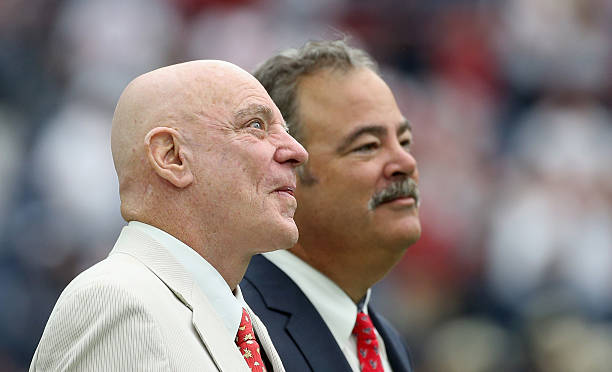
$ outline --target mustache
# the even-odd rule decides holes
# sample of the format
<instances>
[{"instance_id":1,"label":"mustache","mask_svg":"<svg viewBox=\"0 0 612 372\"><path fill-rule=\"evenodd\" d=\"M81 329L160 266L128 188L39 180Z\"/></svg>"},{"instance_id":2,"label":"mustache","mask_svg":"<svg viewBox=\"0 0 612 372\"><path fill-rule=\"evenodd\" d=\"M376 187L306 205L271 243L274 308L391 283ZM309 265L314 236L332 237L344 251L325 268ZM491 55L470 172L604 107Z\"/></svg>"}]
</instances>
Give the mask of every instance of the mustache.
<instances>
[{"instance_id":1,"label":"mustache","mask_svg":"<svg viewBox=\"0 0 612 372\"><path fill-rule=\"evenodd\" d=\"M369 210L372 210L384 203L400 197L413 197L418 207L420 204L420 200L418 186L414 180L410 178L396 181L392 183L384 189L375 193L368 203Z\"/></svg>"}]
</instances>

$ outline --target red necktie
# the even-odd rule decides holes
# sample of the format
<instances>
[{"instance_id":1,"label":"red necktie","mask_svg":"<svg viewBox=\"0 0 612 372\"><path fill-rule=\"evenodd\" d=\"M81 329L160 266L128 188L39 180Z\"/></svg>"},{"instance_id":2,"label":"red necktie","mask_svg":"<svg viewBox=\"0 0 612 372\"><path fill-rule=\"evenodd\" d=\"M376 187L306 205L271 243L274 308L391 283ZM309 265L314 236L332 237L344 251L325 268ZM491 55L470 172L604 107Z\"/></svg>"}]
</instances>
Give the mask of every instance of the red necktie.
<instances>
[{"instance_id":1,"label":"red necktie","mask_svg":"<svg viewBox=\"0 0 612 372\"><path fill-rule=\"evenodd\" d=\"M238 346L240 351L252 372L267 372L260 353L260 347L256 339L252 326L250 317L245 308L243 308L241 321L235 342Z\"/></svg>"},{"instance_id":2,"label":"red necktie","mask_svg":"<svg viewBox=\"0 0 612 372\"><path fill-rule=\"evenodd\" d=\"M369 316L361 310L357 315L355 326L352 332L357 338L357 347L358 357L360 364L360 368L362 372L384 372L378 348L378 343L373 324Z\"/></svg>"}]
</instances>

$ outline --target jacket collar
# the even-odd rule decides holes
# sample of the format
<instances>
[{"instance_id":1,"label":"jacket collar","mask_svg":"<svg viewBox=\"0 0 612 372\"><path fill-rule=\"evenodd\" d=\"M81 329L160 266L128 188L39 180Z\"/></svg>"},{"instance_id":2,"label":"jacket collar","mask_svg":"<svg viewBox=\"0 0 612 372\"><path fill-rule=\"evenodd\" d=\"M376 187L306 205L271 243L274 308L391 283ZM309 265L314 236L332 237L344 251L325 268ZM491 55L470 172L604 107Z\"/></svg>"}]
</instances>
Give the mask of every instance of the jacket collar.
<instances>
[{"instance_id":1,"label":"jacket collar","mask_svg":"<svg viewBox=\"0 0 612 372\"><path fill-rule=\"evenodd\" d=\"M288 320L285 329L291 336L308 361L313 371L331 370L336 371L352 371L343 354L325 323L312 304L297 285L281 270L262 255L256 255L252 259L245 277L261 294L268 309L287 314ZM368 311L377 330L383 339L389 362L395 372L410 372L411 363L407 349L400 336L390 323L380 315L369 304ZM281 287L277 283L285 283Z\"/></svg>"},{"instance_id":2,"label":"jacket collar","mask_svg":"<svg viewBox=\"0 0 612 372\"><path fill-rule=\"evenodd\" d=\"M317 311L295 283L281 270L261 255L256 255L252 259L245 277L260 291L267 307L273 311L289 314L285 328L303 353L311 367L315 371L352 371L330 331ZM278 282L286 284L279 287Z\"/></svg>"},{"instance_id":3,"label":"jacket collar","mask_svg":"<svg viewBox=\"0 0 612 372\"><path fill-rule=\"evenodd\" d=\"M234 343L234 336L230 334L206 297L197 286L190 275L162 245L143 232L133 227L125 226L122 231L113 249L110 254L127 254L137 259L153 272L176 296L182 303L193 312L192 323L204 345L220 370L229 372L240 371L248 372L249 368Z\"/></svg>"}]
</instances>

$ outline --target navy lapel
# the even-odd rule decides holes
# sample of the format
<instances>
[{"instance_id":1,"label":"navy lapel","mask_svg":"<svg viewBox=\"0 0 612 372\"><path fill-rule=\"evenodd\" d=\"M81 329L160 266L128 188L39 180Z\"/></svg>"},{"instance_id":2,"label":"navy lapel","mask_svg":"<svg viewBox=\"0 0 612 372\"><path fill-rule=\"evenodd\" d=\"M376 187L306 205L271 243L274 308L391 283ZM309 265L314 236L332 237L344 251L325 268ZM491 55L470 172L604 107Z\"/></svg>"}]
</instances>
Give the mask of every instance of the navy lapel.
<instances>
[{"instance_id":1,"label":"navy lapel","mask_svg":"<svg viewBox=\"0 0 612 372\"><path fill-rule=\"evenodd\" d=\"M294 341L297 347L302 353L313 371L352 371L342 352L323 320L312 304L294 282L274 264L261 255L256 255L252 259L245 277L261 294L266 306L269 310L286 314L288 320L285 326L286 331ZM282 355L282 345L275 345L281 355L281 359L291 357Z\"/></svg>"},{"instance_id":2,"label":"navy lapel","mask_svg":"<svg viewBox=\"0 0 612 372\"><path fill-rule=\"evenodd\" d=\"M411 359L407 347L399 334L385 318L381 316L370 306L368 306L368 312L376 329L383 339L388 359L391 366L394 372L411 372Z\"/></svg>"}]
</instances>

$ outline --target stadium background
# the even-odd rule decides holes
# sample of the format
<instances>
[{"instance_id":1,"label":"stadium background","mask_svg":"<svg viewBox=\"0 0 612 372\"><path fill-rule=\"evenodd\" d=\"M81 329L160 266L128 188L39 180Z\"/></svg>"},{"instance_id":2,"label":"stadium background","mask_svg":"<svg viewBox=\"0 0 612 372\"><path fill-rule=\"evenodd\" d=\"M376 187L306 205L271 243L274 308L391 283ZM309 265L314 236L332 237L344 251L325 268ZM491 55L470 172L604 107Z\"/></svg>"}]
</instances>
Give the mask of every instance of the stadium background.
<instances>
[{"instance_id":1,"label":"stadium background","mask_svg":"<svg viewBox=\"0 0 612 372\"><path fill-rule=\"evenodd\" d=\"M25 371L54 303L63 287L79 272L107 255L122 226L116 181L110 154L109 131L114 105L123 87L135 76L160 66L203 57L227 60L250 70L277 50L300 45L308 39L335 38L350 34L352 44L366 49L380 62L384 77L391 86L404 113L414 126L414 150L421 171L423 237L376 290L375 302L407 337L419 372L491 372L495 371L578 372L609 372L612 367L612 33L612 2L605 0L403 0L312 0L1 0L0 9L0 371Z\"/></svg>"}]
</instances>

